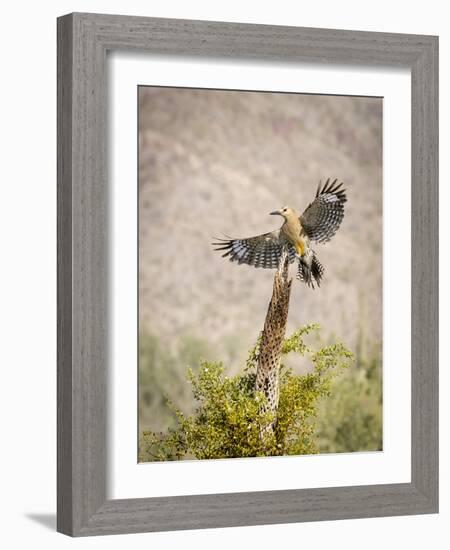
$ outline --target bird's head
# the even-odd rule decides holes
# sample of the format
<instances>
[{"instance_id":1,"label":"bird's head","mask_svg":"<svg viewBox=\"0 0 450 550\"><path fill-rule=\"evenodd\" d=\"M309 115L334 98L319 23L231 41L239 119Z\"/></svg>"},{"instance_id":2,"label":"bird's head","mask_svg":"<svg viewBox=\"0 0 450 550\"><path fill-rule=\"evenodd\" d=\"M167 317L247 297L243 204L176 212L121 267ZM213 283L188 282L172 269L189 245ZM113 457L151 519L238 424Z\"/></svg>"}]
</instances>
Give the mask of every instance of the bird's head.
<instances>
[{"instance_id":1,"label":"bird's head","mask_svg":"<svg viewBox=\"0 0 450 550\"><path fill-rule=\"evenodd\" d=\"M295 211L291 208L287 206L284 207L278 210L276 210L270 213L270 215L278 215L282 216L285 220L290 220L288 219L298 217Z\"/></svg>"}]
</instances>

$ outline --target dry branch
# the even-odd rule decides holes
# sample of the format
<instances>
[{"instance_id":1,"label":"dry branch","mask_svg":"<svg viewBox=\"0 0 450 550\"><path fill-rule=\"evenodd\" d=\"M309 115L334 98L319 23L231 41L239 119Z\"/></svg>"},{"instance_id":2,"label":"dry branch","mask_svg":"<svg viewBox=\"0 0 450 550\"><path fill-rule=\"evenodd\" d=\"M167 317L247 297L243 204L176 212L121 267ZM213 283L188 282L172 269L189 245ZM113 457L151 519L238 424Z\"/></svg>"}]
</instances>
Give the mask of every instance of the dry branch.
<instances>
[{"instance_id":1,"label":"dry branch","mask_svg":"<svg viewBox=\"0 0 450 550\"><path fill-rule=\"evenodd\" d=\"M267 428L272 430L276 422L276 412L278 408L279 396L279 376L282 347L285 335L288 315L292 279L289 279L289 257L285 246L274 279L272 296L266 316L259 349L256 379L256 390L263 392L266 396L269 410L275 413L275 421Z\"/></svg>"}]
</instances>

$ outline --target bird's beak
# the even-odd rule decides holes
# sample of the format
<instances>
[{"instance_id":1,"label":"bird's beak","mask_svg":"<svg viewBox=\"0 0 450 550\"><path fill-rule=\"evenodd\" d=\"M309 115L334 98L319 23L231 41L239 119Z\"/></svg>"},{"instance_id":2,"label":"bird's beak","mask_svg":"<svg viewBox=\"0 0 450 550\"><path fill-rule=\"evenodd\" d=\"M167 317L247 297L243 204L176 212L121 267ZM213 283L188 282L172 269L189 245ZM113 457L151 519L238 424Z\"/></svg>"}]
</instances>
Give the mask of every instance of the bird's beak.
<instances>
[{"instance_id":1,"label":"bird's beak","mask_svg":"<svg viewBox=\"0 0 450 550\"><path fill-rule=\"evenodd\" d=\"M281 215L281 211L279 210L274 211L270 212L270 215Z\"/></svg>"}]
</instances>

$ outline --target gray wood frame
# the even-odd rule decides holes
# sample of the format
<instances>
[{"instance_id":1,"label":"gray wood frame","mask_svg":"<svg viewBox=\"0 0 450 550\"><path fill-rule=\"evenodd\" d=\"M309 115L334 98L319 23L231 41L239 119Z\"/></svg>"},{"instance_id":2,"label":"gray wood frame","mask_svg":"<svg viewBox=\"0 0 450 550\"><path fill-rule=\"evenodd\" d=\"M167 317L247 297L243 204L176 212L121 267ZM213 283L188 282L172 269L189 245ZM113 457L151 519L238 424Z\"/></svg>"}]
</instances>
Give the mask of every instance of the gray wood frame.
<instances>
[{"instance_id":1,"label":"gray wood frame","mask_svg":"<svg viewBox=\"0 0 450 550\"><path fill-rule=\"evenodd\" d=\"M438 37L426 36L120 16L75 13L58 18L58 481L57 530L75 536L281 523L397 515L434 513L438 511L438 58ZM412 483L398 484L119 500L106 500L106 388L108 327L107 272L108 231L108 189L106 151L106 51L124 49L161 54L258 59L290 62L303 61L336 64L355 64L410 67L412 75L412 275Z\"/></svg>"}]
</instances>

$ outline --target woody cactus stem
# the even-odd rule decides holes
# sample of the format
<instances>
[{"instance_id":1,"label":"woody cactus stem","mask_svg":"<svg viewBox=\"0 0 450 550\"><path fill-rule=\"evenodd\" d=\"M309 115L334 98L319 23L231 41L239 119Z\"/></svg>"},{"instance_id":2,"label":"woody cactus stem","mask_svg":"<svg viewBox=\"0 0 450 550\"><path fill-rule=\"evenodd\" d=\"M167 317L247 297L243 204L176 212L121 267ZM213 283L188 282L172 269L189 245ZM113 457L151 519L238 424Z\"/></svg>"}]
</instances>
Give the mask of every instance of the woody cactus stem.
<instances>
[{"instance_id":1,"label":"woody cactus stem","mask_svg":"<svg viewBox=\"0 0 450 550\"><path fill-rule=\"evenodd\" d=\"M267 429L272 430L276 423L276 412L278 408L279 396L279 376L282 347L285 335L288 315L292 279L289 279L289 259L286 247L284 247L277 271L274 278L273 291L266 316L259 349L256 378L256 390L264 393L267 399L268 409L275 413L275 419Z\"/></svg>"}]
</instances>

